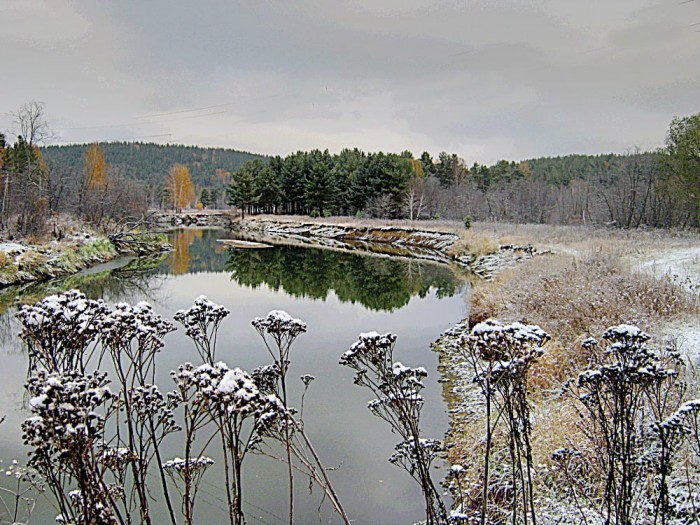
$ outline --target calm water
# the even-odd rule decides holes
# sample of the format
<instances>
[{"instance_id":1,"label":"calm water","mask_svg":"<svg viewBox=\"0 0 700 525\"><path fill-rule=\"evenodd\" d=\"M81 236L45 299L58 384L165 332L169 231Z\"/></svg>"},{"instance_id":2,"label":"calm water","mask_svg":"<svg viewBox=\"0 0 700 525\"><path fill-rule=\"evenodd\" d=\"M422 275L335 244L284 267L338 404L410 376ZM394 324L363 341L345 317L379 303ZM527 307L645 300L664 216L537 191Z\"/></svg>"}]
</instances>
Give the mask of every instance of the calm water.
<instances>
[{"instance_id":1,"label":"calm water","mask_svg":"<svg viewBox=\"0 0 700 525\"><path fill-rule=\"evenodd\" d=\"M308 332L300 336L292 350L290 380L298 387L291 397L298 401L301 392L299 376L310 373L316 377L305 399L304 414L307 429L326 467L338 467L330 474L337 492L354 524L407 524L421 518L421 496L408 474L386 462L398 440L385 423L371 415L365 405L372 396L352 383L352 370L337 365L339 357L364 331L394 332L399 335L396 358L406 364L425 366L429 371L423 427L427 437L441 437L448 425L436 370L438 357L428 349L431 341L466 314L465 281L446 267L429 263L350 254L324 250L282 247L259 250L227 250L215 240L231 236L226 232L214 230L184 230L172 234L175 252L160 260L132 262L119 269L102 268L85 275L1 294L0 334L4 346L0 358L0 405L7 420L0 426L0 458L25 460L26 453L21 444L20 424L27 415L23 393L27 363L19 345L9 303L17 294L25 303L61 289L77 287L89 295L110 301L149 301L159 313L170 318L179 309L188 308L199 294L232 310L221 327L217 359L248 370L269 362L269 357L250 322L253 317L266 315L271 309L282 309L308 323ZM249 523L285 524L287 498L284 466L265 457L247 456L245 466L245 510ZM198 356L181 330L170 335L158 360L159 386L165 392L173 386L168 373L186 360L198 364ZM215 468L207 473L198 505L199 519L202 524L224 523L224 498ZM307 485L297 476L296 524L341 523L326 506L319 515L320 492L309 495ZM56 513L40 500L33 523L51 523ZM184 454L174 439L167 444L166 457Z\"/></svg>"}]
</instances>

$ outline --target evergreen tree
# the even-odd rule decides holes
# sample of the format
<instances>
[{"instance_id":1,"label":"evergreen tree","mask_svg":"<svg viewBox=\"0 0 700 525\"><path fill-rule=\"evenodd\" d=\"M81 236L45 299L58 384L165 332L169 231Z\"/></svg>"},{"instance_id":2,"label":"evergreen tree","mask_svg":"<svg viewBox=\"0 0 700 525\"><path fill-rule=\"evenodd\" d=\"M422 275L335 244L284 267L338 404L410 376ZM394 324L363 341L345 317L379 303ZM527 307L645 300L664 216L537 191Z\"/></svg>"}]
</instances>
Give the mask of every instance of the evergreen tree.
<instances>
[{"instance_id":1,"label":"evergreen tree","mask_svg":"<svg viewBox=\"0 0 700 525\"><path fill-rule=\"evenodd\" d=\"M244 219L246 209L254 204L256 200L255 187L254 171L257 167L253 164L260 161L252 161L243 165L239 171L233 174L231 182L227 189L228 204L236 206L241 209L241 215Z\"/></svg>"},{"instance_id":2,"label":"evergreen tree","mask_svg":"<svg viewBox=\"0 0 700 525\"><path fill-rule=\"evenodd\" d=\"M423 169L426 176L435 175L436 171L436 167L432 157L427 151L422 153L420 160L423 166Z\"/></svg>"},{"instance_id":3,"label":"evergreen tree","mask_svg":"<svg viewBox=\"0 0 700 525\"><path fill-rule=\"evenodd\" d=\"M262 165L255 174L254 183L254 190L257 200L257 204L264 212L269 213L275 212L280 202L280 181L277 174L270 165Z\"/></svg>"},{"instance_id":4,"label":"evergreen tree","mask_svg":"<svg viewBox=\"0 0 700 525\"><path fill-rule=\"evenodd\" d=\"M331 171L332 181L335 191L335 208L339 214L349 214L354 213L359 209L354 206L353 192L357 187L357 182L362 165L365 161L365 154L357 148L353 149L343 149L338 155L334 156L333 163L333 167Z\"/></svg>"},{"instance_id":5,"label":"evergreen tree","mask_svg":"<svg viewBox=\"0 0 700 525\"><path fill-rule=\"evenodd\" d=\"M455 170L457 169L458 161L457 155L453 154L451 155L444 151L439 154L439 162L436 168L435 176L436 176L443 187L449 187L455 184L456 180L455 175Z\"/></svg>"},{"instance_id":6,"label":"evergreen tree","mask_svg":"<svg viewBox=\"0 0 700 525\"><path fill-rule=\"evenodd\" d=\"M313 212L315 211L321 215L328 211L334 200L335 189L332 183L333 182L331 174L332 162L331 157L328 151L313 150L309 154L305 181L304 186L304 195L306 206Z\"/></svg>"},{"instance_id":7,"label":"evergreen tree","mask_svg":"<svg viewBox=\"0 0 700 525\"><path fill-rule=\"evenodd\" d=\"M282 169L282 177L281 181L282 187L282 193L284 197L286 212L294 214L305 213L304 196L304 183L307 161L307 153L300 151L289 155L283 160Z\"/></svg>"},{"instance_id":8,"label":"evergreen tree","mask_svg":"<svg viewBox=\"0 0 700 525\"><path fill-rule=\"evenodd\" d=\"M210 194L207 188L202 188L200 195L200 201L203 207L206 208L211 204L211 200Z\"/></svg>"}]
</instances>

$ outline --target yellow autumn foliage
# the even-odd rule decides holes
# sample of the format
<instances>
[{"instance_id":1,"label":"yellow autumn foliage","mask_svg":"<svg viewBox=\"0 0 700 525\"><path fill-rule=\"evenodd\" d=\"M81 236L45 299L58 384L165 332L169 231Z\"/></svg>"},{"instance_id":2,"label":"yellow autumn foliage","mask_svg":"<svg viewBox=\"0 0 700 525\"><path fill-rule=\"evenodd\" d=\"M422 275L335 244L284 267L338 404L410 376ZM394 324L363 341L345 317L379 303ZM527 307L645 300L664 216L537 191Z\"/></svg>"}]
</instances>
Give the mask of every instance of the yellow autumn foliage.
<instances>
[{"instance_id":1,"label":"yellow autumn foliage","mask_svg":"<svg viewBox=\"0 0 700 525\"><path fill-rule=\"evenodd\" d=\"M87 191L104 187L107 182L107 174L108 168L103 151L97 143L89 145L84 156L84 175L85 187Z\"/></svg>"},{"instance_id":2,"label":"yellow autumn foliage","mask_svg":"<svg viewBox=\"0 0 700 525\"><path fill-rule=\"evenodd\" d=\"M187 166L180 164L174 164L170 171L167 183L169 197L172 207L177 210L190 206L196 198L195 188L190 176L189 170Z\"/></svg>"}]
</instances>

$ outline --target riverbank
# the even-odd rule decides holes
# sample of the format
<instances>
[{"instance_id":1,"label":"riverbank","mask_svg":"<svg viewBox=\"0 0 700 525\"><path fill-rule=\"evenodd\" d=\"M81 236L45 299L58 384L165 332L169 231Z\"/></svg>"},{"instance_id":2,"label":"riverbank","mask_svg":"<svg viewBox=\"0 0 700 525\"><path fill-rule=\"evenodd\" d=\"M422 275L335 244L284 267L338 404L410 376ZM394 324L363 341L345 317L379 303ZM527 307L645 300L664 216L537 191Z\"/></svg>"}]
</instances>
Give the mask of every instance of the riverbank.
<instances>
[{"instance_id":1,"label":"riverbank","mask_svg":"<svg viewBox=\"0 0 700 525\"><path fill-rule=\"evenodd\" d=\"M451 465L459 465L459 473L453 481L453 496L459 501L458 487L478 486L484 455L484 402L473 380L474 372L462 351L460 340L475 324L490 318L541 326L552 338L531 374L532 425L532 449L542 517L559 513L566 508L562 493L552 489L552 474L558 467L552 456L561 447L585 451L586 440L575 413L559 394L568 378L575 377L588 365L588 356L581 344L589 337L600 338L606 328L619 324L635 324L652 336L651 344L658 349L672 343L697 367L698 316L700 312L696 283L700 282L696 233L675 231L624 231L573 227L480 225L481 231L512 235L515 242L526 243L536 239L539 247L548 254L503 271L489 282L474 283L468 317L443 334L432 346L440 355L444 397L448 403L450 427L446 437L447 458ZM464 491L464 510L478 506L479 492ZM688 397L698 396L690 383Z\"/></svg>"},{"instance_id":2,"label":"riverbank","mask_svg":"<svg viewBox=\"0 0 700 525\"><path fill-rule=\"evenodd\" d=\"M98 264L107 262L124 255L132 255L141 256L166 252L172 248L163 234L118 234L108 237L100 236L82 232L67 235L60 241L55 240L44 244L29 244L14 242L0 242L0 287L36 282L73 274Z\"/></svg>"},{"instance_id":3,"label":"riverbank","mask_svg":"<svg viewBox=\"0 0 700 525\"><path fill-rule=\"evenodd\" d=\"M397 221L366 219L362 220L347 217L317 218L291 216L261 215L233 221L230 226L234 232L249 239L272 244L294 242L298 245L325 247L352 251L363 250L398 256L409 257L445 263L454 263L486 279L490 279L500 271L542 253L531 244L520 244L502 241L489 235L483 235L467 229L455 222Z\"/></svg>"}]
</instances>

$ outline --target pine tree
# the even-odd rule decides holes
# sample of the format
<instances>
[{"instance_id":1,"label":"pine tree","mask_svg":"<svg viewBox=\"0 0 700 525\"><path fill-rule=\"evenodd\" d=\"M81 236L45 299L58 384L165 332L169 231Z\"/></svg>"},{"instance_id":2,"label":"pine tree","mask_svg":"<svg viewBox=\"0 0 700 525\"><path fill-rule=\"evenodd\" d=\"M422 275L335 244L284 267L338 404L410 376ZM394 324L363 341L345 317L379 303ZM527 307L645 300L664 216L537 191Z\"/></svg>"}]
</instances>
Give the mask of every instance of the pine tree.
<instances>
[{"instance_id":1,"label":"pine tree","mask_svg":"<svg viewBox=\"0 0 700 525\"><path fill-rule=\"evenodd\" d=\"M228 204L236 206L241 209L241 218L245 217L246 208L255 203L255 190L254 186L255 182L250 161L244 165L239 171L233 174L231 182L227 189Z\"/></svg>"}]
</instances>

